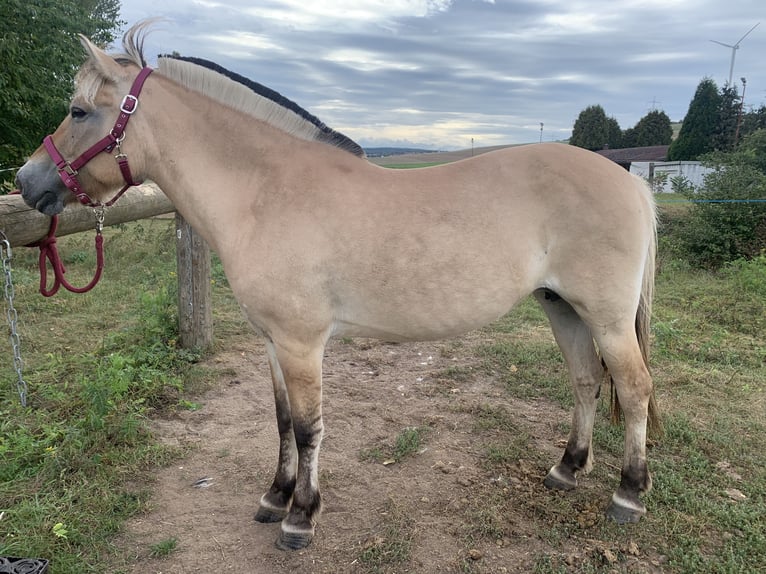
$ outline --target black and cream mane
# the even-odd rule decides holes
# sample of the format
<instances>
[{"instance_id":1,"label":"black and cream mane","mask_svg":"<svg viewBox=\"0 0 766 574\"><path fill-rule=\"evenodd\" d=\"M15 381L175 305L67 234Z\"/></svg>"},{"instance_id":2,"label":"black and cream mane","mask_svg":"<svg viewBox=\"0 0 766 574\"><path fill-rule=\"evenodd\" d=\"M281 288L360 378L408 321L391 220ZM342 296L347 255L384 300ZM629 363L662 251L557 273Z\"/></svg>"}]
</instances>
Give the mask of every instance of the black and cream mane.
<instances>
[{"instance_id":1,"label":"black and cream mane","mask_svg":"<svg viewBox=\"0 0 766 574\"><path fill-rule=\"evenodd\" d=\"M309 112L276 91L228 70L212 62L199 58L165 55L158 58L158 72L188 88L228 106L257 118L302 139L327 143L360 157L365 155L361 146L345 135L330 128ZM129 62L142 67L146 65L143 50L144 40L152 21L146 21L131 28L123 38L123 47L125 54L114 58L121 63Z\"/></svg>"}]
</instances>

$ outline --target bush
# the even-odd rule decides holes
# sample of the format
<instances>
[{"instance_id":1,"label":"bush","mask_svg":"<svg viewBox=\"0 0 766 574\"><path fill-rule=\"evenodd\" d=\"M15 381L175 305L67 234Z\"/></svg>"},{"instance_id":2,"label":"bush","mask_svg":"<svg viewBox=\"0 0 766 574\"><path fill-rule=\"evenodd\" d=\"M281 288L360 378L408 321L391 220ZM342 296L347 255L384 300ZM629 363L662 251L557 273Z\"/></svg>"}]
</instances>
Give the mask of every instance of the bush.
<instances>
[{"instance_id":1,"label":"bush","mask_svg":"<svg viewBox=\"0 0 766 574\"><path fill-rule=\"evenodd\" d=\"M745 260L741 259L734 261L726 266L723 270L724 276L734 283L740 292L753 294L766 300L766 250L751 260Z\"/></svg>"},{"instance_id":2,"label":"bush","mask_svg":"<svg viewBox=\"0 0 766 574\"><path fill-rule=\"evenodd\" d=\"M766 131L760 130L750 139L746 140L738 151L727 154L715 154L707 157L705 163L714 167L714 171L706 175L703 187L696 191L683 185L679 191L693 202L687 217L679 228L679 242L690 263L704 267L717 268L724 264L741 258L750 259L758 256L766 247L766 190L766 172L759 163L761 154L753 153L762 147Z\"/></svg>"}]
</instances>

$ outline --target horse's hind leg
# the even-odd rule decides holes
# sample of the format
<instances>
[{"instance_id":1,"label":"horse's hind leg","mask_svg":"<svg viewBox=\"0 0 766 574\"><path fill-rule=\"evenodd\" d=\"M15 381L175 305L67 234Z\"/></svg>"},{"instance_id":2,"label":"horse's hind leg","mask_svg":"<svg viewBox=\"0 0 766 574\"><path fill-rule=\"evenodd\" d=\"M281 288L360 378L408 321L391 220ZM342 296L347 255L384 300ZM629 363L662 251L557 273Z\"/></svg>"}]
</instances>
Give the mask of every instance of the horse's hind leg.
<instances>
[{"instance_id":1,"label":"horse's hind leg","mask_svg":"<svg viewBox=\"0 0 766 574\"><path fill-rule=\"evenodd\" d=\"M572 424L564 454L560 462L551 468L544 480L545 487L567 490L577 487L576 473L580 471L589 472L592 466L592 434L598 397L603 371L590 330L569 303L550 291L537 291L535 296L549 318L554 336L568 365L570 378L574 393L575 403Z\"/></svg>"},{"instance_id":2,"label":"horse's hind leg","mask_svg":"<svg viewBox=\"0 0 766 574\"><path fill-rule=\"evenodd\" d=\"M298 457L289 399L282 370L278 360L274 346L271 342L267 341L266 345L274 392L277 423L280 441L278 465L273 482L268 492L261 497L259 507L255 516L256 521L263 523L279 522L288 514L295 487Z\"/></svg>"},{"instance_id":3,"label":"horse's hind leg","mask_svg":"<svg viewBox=\"0 0 766 574\"><path fill-rule=\"evenodd\" d=\"M651 477L648 471L646 456L647 417L650 398L652 394L653 383L641 353L632 321L621 326L616 325L609 331L596 334L596 339L605 362L614 381L615 387L625 419L625 447L620 486L614 494L606 512L607 516L619 523L638 522L646 512L646 508L638 495L651 490Z\"/></svg>"}]
</instances>

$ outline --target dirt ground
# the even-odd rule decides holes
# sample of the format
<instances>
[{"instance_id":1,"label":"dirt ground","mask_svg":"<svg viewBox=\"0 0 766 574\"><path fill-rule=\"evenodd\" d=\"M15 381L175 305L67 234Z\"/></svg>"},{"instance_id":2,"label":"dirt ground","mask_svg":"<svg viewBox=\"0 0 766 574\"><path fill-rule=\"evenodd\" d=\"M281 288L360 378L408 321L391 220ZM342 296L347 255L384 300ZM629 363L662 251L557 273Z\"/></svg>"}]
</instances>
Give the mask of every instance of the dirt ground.
<instances>
[{"instance_id":1,"label":"dirt ground","mask_svg":"<svg viewBox=\"0 0 766 574\"><path fill-rule=\"evenodd\" d=\"M633 546L622 548L585 536L554 540L539 529L547 528L545 516L529 517L530 508L549 508L564 494L548 491L540 484L548 467L560 458L564 441L561 422L569 420L570 412L551 402L514 400L486 373L450 378L444 373L468 373L480 363L465 352L483 335L474 333L472 343L450 342L394 345L362 340L332 342L327 349L324 372L324 411L325 433L320 460L320 478L324 507L312 546L300 552L282 552L274 546L280 525L253 522L257 501L270 484L275 469L278 443L268 369L262 345L255 339L214 357L210 363L224 374L215 388L199 399L202 409L177 413L172 419L154 421L157 436L168 444L192 447L188 457L157 473L149 512L131 521L119 546L129 553L131 574L176 574L222 572L237 574L411 572L430 574L449 572L501 573L533 571L543 554L558 556L554 563L576 572L579 561L598 552L607 564L618 554L628 557L613 571L660 572L659 560ZM486 453L486 436L478 436L474 411L488 404L508 410L529 435L538 459L543 452L546 462L520 459L511 470L498 474L481 462ZM360 456L362 451L391 443L407 427L428 428L420 452L390 465ZM177 548L165 558L151 557L151 545L171 538L178 538ZM585 496L600 512L610 493L584 486ZM502 500L505 508L499 528L491 507L492 500ZM206 479L204 488L193 486L199 479Z\"/></svg>"}]
</instances>

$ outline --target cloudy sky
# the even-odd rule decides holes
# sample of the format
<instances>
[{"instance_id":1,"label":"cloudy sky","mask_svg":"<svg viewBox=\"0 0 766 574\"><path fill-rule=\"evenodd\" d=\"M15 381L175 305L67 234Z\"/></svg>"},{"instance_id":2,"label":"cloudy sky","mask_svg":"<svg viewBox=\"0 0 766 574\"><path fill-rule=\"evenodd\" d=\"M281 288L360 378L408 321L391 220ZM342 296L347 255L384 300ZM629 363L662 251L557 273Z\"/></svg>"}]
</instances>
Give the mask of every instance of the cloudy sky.
<instances>
[{"instance_id":1,"label":"cloudy sky","mask_svg":"<svg viewBox=\"0 0 766 574\"><path fill-rule=\"evenodd\" d=\"M264 0L122 0L122 18L129 26L146 17L164 17L147 42L147 55L172 52L208 59L282 93L364 146L412 146L447 150L491 145L536 142L541 138L545 141L567 138L580 111L597 103L626 130L652 109L663 109L674 121L682 119L702 77L712 77L720 87L728 80L732 50L710 40L733 45L759 21L764 20L743 40L736 56L733 78L742 93L741 77L746 77L746 105L762 105L766 99L766 6L762 0Z\"/></svg>"}]
</instances>

